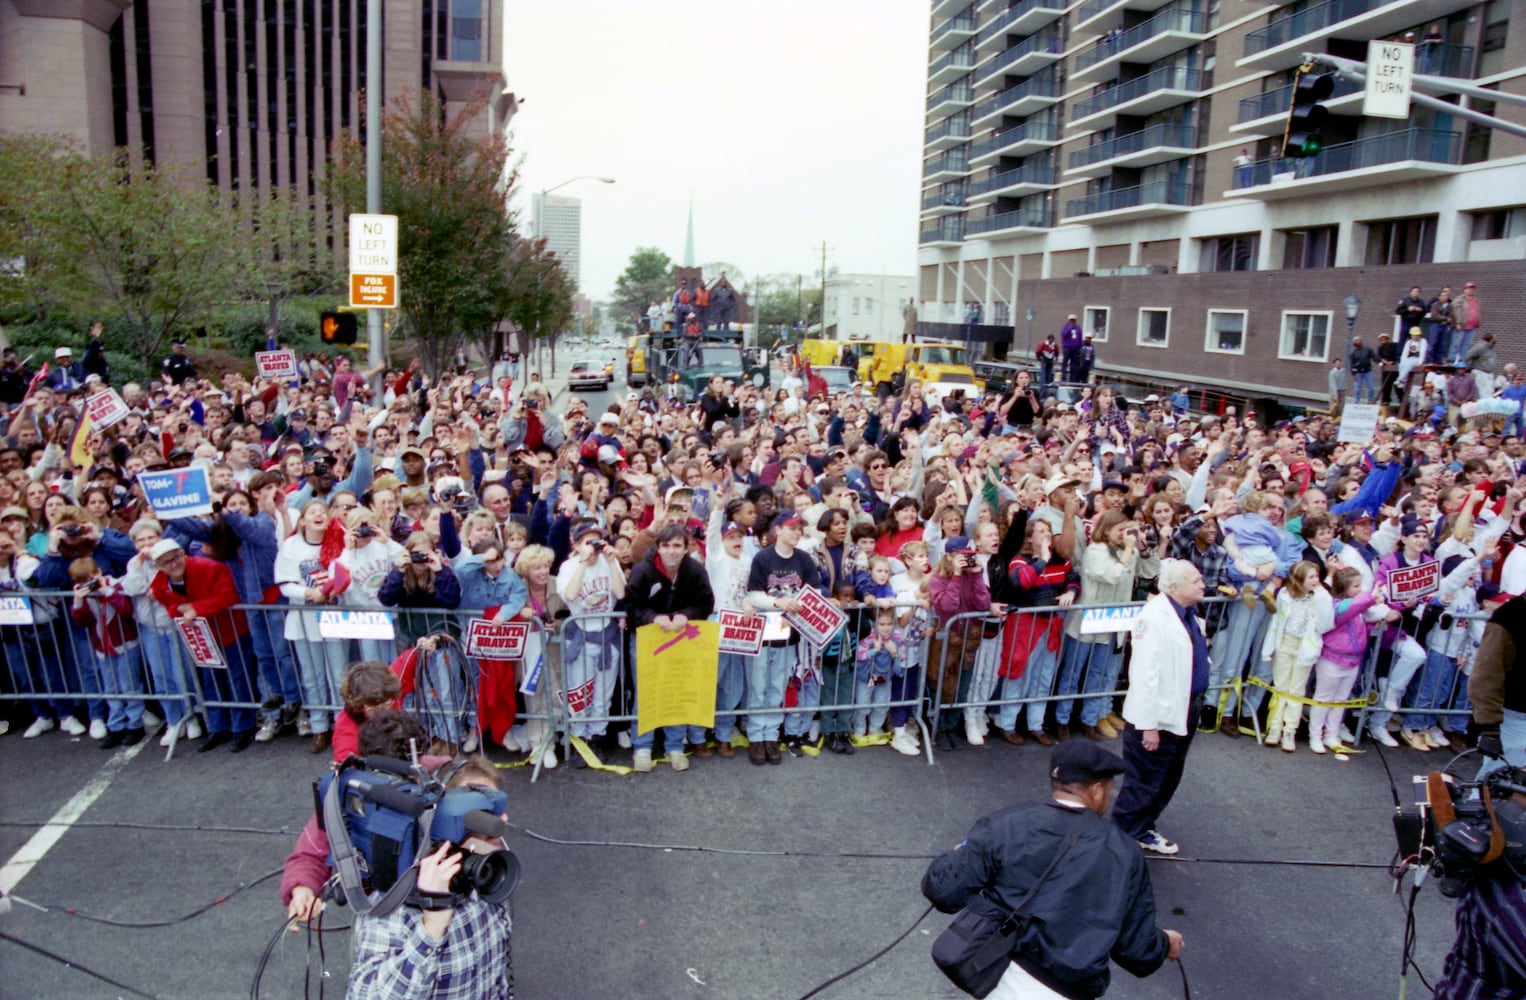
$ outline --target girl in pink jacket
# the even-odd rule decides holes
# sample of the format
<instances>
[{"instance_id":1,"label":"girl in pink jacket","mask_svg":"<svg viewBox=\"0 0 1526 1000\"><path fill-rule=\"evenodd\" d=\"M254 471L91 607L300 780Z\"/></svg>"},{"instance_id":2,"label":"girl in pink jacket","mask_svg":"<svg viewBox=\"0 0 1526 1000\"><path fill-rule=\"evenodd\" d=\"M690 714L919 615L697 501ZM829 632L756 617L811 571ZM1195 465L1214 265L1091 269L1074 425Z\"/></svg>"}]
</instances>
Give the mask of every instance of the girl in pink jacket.
<instances>
[{"instance_id":1,"label":"girl in pink jacket","mask_svg":"<svg viewBox=\"0 0 1526 1000\"><path fill-rule=\"evenodd\" d=\"M1335 626L1323 634L1321 653L1315 665L1316 684L1314 698L1318 702L1339 702L1349 697L1367 650L1368 628L1362 614L1375 603L1374 594L1362 590L1359 570L1347 567L1337 571L1332 580ZM1318 755L1330 750L1343 760L1348 750L1339 740L1344 709L1315 706L1310 711L1310 747Z\"/></svg>"}]
</instances>

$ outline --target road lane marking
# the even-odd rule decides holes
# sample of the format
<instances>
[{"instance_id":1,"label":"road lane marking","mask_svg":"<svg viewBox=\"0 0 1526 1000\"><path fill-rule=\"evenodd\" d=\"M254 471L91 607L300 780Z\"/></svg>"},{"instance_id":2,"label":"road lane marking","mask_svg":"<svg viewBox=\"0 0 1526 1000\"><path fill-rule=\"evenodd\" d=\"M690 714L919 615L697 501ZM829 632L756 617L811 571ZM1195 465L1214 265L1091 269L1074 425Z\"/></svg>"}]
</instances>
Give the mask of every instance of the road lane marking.
<instances>
[{"instance_id":1,"label":"road lane marking","mask_svg":"<svg viewBox=\"0 0 1526 1000\"><path fill-rule=\"evenodd\" d=\"M150 742L146 739L134 746L120 750L67 802L0 869L0 892L11 893L16 886L80 818L84 813L107 789L117 773L135 758Z\"/></svg>"}]
</instances>

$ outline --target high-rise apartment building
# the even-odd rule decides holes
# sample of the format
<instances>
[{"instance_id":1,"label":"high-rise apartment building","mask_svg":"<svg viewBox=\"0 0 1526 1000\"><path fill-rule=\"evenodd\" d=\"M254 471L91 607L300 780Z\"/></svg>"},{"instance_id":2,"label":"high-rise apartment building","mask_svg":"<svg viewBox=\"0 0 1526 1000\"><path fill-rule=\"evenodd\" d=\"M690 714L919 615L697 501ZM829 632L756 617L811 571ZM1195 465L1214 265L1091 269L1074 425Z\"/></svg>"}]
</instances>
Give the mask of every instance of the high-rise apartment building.
<instances>
[{"instance_id":1,"label":"high-rise apartment building","mask_svg":"<svg viewBox=\"0 0 1526 1000\"><path fill-rule=\"evenodd\" d=\"M535 234L547 240L547 248L555 253L575 290L580 287L581 219L581 200L573 197L537 193L532 196L532 221Z\"/></svg>"},{"instance_id":2,"label":"high-rise apartment building","mask_svg":"<svg viewBox=\"0 0 1526 1000\"><path fill-rule=\"evenodd\" d=\"M420 88L436 94L450 111L478 98L487 102L478 127L487 130L504 126L516 110L514 95L506 90L502 48L504 0L0 0L0 128L22 132L63 133L96 155L119 145L139 150L150 161L187 164L224 189L242 191L292 188L321 199L323 167L334 138L363 124L363 92L367 85L365 39L369 2L383 3L383 100Z\"/></svg>"},{"instance_id":3,"label":"high-rise apartment building","mask_svg":"<svg viewBox=\"0 0 1526 1000\"><path fill-rule=\"evenodd\" d=\"M1028 309L1037 337L1057 331L1071 313L1094 335L1103 369L1303 402L1323 401L1329 364L1345 349L1348 297L1362 300L1353 329L1370 346L1396 333L1395 304L1415 284L1433 296L1441 285L1475 281L1486 310L1503 320L1526 306L1526 139L1415 105L1408 120L1363 118L1360 87L1342 80L1330 101L1325 150L1312 159L1278 160L1294 75L1307 51L1364 60L1370 39L1415 41L1417 71L1516 94L1526 93L1526 0L1308 0L1246 4L1204 0L934 0L931 17L919 250L921 319L955 323L971 300L1016 322L1018 354L1026 352ZM1458 103L1526 123L1526 106L1461 97Z\"/></svg>"}]
</instances>

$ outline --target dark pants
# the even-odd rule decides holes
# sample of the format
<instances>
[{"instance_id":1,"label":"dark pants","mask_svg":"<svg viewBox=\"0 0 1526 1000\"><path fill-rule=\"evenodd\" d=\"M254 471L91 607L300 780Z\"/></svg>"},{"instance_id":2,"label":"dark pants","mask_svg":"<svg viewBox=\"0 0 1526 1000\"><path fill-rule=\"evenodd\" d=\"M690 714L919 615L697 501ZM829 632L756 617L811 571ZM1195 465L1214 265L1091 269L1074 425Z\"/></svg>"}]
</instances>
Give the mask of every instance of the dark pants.
<instances>
[{"instance_id":1,"label":"dark pants","mask_svg":"<svg viewBox=\"0 0 1526 1000\"><path fill-rule=\"evenodd\" d=\"M821 697L820 702L821 712L820 716L822 733L829 735L838 733L846 735L851 732L852 708L841 709L836 706L852 705L855 695L855 665L851 659L838 655L827 654L823 656Z\"/></svg>"},{"instance_id":2,"label":"dark pants","mask_svg":"<svg viewBox=\"0 0 1526 1000\"><path fill-rule=\"evenodd\" d=\"M1113 820L1130 838L1140 839L1156 826L1159 816L1170 802L1180 782L1194 730L1189 720L1195 720L1202 705L1196 702L1188 714L1189 722L1187 736L1177 736L1163 730L1159 732L1160 744L1154 752L1144 750L1141 733L1131 724L1126 725L1122 738L1124 759L1126 767L1124 784L1113 810Z\"/></svg>"},{"instance_id":3,"label":"dark pants","mask_svg":"<svg viewBox=\"0 0 1526 1000\"><path fill-rule=\"evenodd\" d=\"M1079 372L1081 365L1081 348L1066 348L1063 352L1063 363L1062 380L1066 382L1080 382Z\"/></svg>"}]
</instances>

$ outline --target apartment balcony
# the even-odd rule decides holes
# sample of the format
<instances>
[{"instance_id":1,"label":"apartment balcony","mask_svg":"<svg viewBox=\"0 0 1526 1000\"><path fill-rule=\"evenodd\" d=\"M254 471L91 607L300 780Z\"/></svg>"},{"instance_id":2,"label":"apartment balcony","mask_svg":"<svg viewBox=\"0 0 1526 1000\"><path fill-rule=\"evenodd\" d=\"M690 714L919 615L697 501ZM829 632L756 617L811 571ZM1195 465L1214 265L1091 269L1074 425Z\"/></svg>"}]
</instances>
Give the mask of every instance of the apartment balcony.
<instances>
[{"instance_id":1,"label":"apartment balcony","mask_svg":"<svg viewBox=\"0 0 1526 1000\"><path fill-rule=\"evenodd\" d=\"M1069 127L1096 130L1110 127L1120 115L1143 116L1183 103L1198 96L1203 86L1203 73L1176 66L1163 66L1143 76L1101 91L1073 105Z\"/></svg>"},{"instance_id":2,"label":"apartment balcony","mask_svg":"<svg viewBox=\"0 0 1526 1000\"><path fill-rule=\"evenodd\" d=\"M1051 73L1040 77L1033 77L977 104L971 114L971 125L978 130L994 124L1003 116L1025 117L1057 102L1062 94L1060 86Z\"/></svg>"},{"instance_id":3,"label":"apartment balcony","mask_svg":"<svg viewBox=\"0 0 1526 1000\"><path fill-rule=\"evenodd\" d=\"M923 179L925 183L937 183L963 178L969 171L968 161L964 149L956 148L946 151L924 165Z\"/></svg>"},{"instance_id":4,"label":"apartment balcony","mask_svg":"<svg viewBox=\"0 0 1526 1000\"><path fill-rule=\"evenodd\" d=\"M1081 32L1102 34L1121 25L1124 12L1130 10L1151 11L1166 6L1172 0L1088 0L1077 9L1072 29L1072 37L1078 37Z\"/></svg>"},{"instance_id":5,"label":"apartment balcony","mask_svg":"<svg viewBox=\"0 0 1526 1000\"><path fill-rule=\"evenodd\" d=\"M1005 48L1007 35L1030 35L1059 17L1067 5L1063 0L1020 0L999 13L978 32L975 41L977 59L982 59Z\"/></svg>"},{"instance_id":6,"label":"apartment balcony","mask_svg":"<svg viewBox=\"0 0 1526 1000\"><path fill-rule=\"evenodd\" d=\"M1139 168L1188 156L1197 151L1192 127L1179 125L1155 124L1143 130L1094 144L1068 154L1067 178L1104 176L1117 167Z\"/></svg>"},{"instance_id":7,"label":"apartment balcony","mask_svg":"<svg viewBox=\"0 0 1526 1000\"><path fill-rule=\"evenodd\" d=\"M1287 85L1240 100L1236 124L1229 127L1229 132L1271 136L1283 131L1290 111L1293 85ZM1363 90L1361 82L1337 78L1331 98L1321 103L1333 114L1341 114L1360 106Z\"/></svg>"},{"instance_id":8,"label":"apartment balcony","mask_svg":"<svg viewBox=\"0 0 1526 1000\"><path fill-rule=\"evenodd\" d=\"M1326 0L1278 19L1246 36L1243 57L1236 62L1237 67L1265 70L1288 69L1300 64L1303 52L1325 50L1330 39L1365 42L1371 39L1389 37L1418 25L1445 19L1449 15L1475 5L1469 0ZM1417 47L1417 73L1419 69L1420 53ZM1471 59L1465 72L1471 76Z\"/></svg>"},{"instance_id":9,"label":"apartment balcony","mask_svg":"<svg viewBox=\"0 0 1526 1000\"><path fill-rule=\"evenodd\" d=\"M970 106L973 102L973 90L968 81L960 80L941 88L928 97L926 103L927 113L930 118L936 118Z\"/></svg>"},{"instance_id":10,"label":"apartment balcony","mask_svg":"<svg viewBox=\"0 0 1526 1000\"><path fill-rule=\"evenodd\" d=\"M966 206L967 199L963 190L936 190L923 196L921 204L921 214L924 219L963 211Z\"/></svg>"},{"instance_id":11,"label":"apartment balcony","mask_svg":"<svg viewBox=\"0 0 1526 1000\"><path fill-rule=\"evenodd\" d=\"M1206 39L1209 32L1209 19L1206 13L1172 6L1161 11L1149 19L1112 37L1100 36L1093 46L1079 53L1075 58L1072 80L1100 76L1103 68L1122 62L1149 64Z\"/></svg>"},{"instance_id":12,"label":"apartment balcony","mask_svg":"<svg viewBox=\"0 0 1526 1000\"><path fill-rule=\"evenodd\" d=\"M969 149L969 162L972 167L990 166L1000 156L1025 156L1050 146L1058 141L1057 130L1052 122L1045 120L1036 121L1031 120L973 144Z\"/></svg>"},{"instance_id":13,"label":"apartment balcony","mask_svg":"<svg viewBox=\"0 0 1526 1000\"><path fill-rule=\"evenodd\" d=\"M969 186L969 201L972 206L992 203L999 197L1020 197L1045 190L1054 185L1054 172L1049 163L1040 162L1030 164L971 182Z\"/></svg>"},{"instance_id":14,"label":"apartment balcony","mask_svg":"<svg viewBox=\"0 0 1526 1000\"><path fill-rule=\"evenodd\" d=\"M1158 181L1133 187L1116 189L1066 201L1065 218L1066 223L1085 222L1092 225L1143 218L1184 213L1189 210L1187 184Z\"/></svg>"},{"instance_id":15,"label":"apartment balcony","mask_svg":"<svg viewBox=\"0 0 1526 1000\"><path fill-rule=\"evenodd\" d=\"M932 62L929 67L928 80L929 87L937 87L948 83L968 72L973 66L973 57L967 49L960 48L945 54Z\"/></svg>"},{"instance_id":16,"label":"apartment balcony","mask_svg":"<svg viewBox=\"0 0 1526 1000\"><path fill-rule=\"evenodd\" d=\"M964 221L962 216L949 216L940 220L937 225L921 231L919 235L919 245L936 247L943 246L958 246L963 239Z\"/></svg>"},{"instance_id":17,"label":"apartment balcony","mask_svg":"<svg viewBox=\"0 0 1526 1000\"><path fill-rule=\"evenodd\" d=\"M1462 132L1412 128L1328 146L1315 157L1299 159L1268 158L1236 171L1232 186L1235 195L1266 200L1280 200L1354 189L1387 186L1397 182L1454 174L1461 162Z\"/></svg>"},{"instance_id":18,"label":"apartment balcony","mask_svg":"<svg viewBox=\"0 0 1526 1000\"><path fill-rule=\"evenodd\" d=\"M962 143L970 137L970 123L966 120L949 118L939 125L926 131L924 142L924 151L929 153L949 149Z\"/></svg>"},{"instance_id":19,"label":"apartment balcony","mask_svg":"<svg viewBox=\"0 0 1526 1000\"><path fill-rule=\"evenodd\" d=\"M1040 208L1003 213L970 220L966 226L965 239L988 239L1043 231L1052 227L1053 222L1048 209Z\"/></svg>"},{"instance_id":20,"label":"apartment balcony","mask_svg":"<svg viewBox=\"0 0 1526 1000\"><path fill-rule=\"evenodd\" d=\"M1033 35L1010 47L994 57L986 59L979 64L974 75L974 81L977 88L999 74L1027 76L1061 59L1059 33L1051 31Z\"/></svg>"},{"instance_id":21,"label":"apartment balcony","mask_svg":"<svg viewBox=\"0 0 1526 1000\"><path fill-rule=\"evenodd\" d=\"M930 50L937 51L952 49L975 35L978 24L978 20L974 10L974 5L970 6L944 21L933 30L930 37Z\"/></svg>"}]
</instances>

